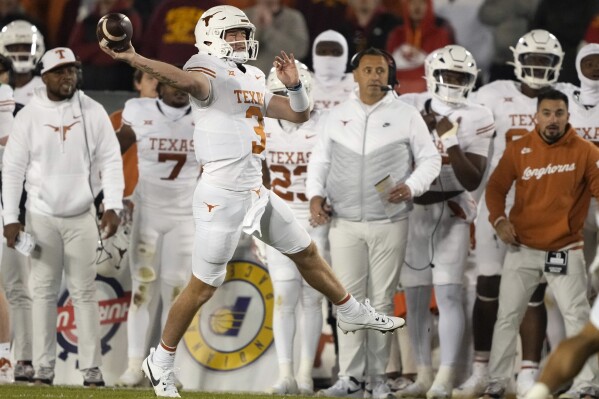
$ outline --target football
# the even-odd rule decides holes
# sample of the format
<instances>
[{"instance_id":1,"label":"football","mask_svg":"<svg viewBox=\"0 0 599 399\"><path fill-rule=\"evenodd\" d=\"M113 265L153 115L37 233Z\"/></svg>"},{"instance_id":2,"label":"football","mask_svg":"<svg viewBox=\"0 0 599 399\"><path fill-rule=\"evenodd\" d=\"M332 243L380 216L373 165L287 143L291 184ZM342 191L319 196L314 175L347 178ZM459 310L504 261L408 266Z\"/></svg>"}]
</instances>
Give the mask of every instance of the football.
<instances>
[{"instance_id":1,"label":"football","mask_svg":"<svg viewBox=\"0 0 599 399\"><path fill-rule=\"evenodd\" d=\"M123 52L128 48L132 38L133 30L131 22L126 15L119 13L110 13L104 16L98 21L96 32L99 43L106 46L116 52Z\"/></svg>"}]
</instances>

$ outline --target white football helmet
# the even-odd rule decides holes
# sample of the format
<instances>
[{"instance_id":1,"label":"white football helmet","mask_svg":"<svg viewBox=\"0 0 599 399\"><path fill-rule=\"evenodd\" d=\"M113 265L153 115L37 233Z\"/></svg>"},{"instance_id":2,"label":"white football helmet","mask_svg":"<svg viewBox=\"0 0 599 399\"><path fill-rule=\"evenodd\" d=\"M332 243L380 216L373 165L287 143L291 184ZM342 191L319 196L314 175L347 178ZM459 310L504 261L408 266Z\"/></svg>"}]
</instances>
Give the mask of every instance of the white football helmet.
<instances>
[{"instance_id":1,"label":"white football helmet","mask_svg":"<svg viewBox=\"0 0 599 399\"><path fill-rule=\"evenodd\" d=\"M465 102L469 93L472 89L475 83L478 72L476 63L472 54L463 47L458 45L448 45L431 53L426 57L424 65L428 92L442 101L453 104L460 104Z\"/></svg>"},{"instance_id":2,"label":"white football helmet","mask_svg":"<svg viewBox=\"0 0 599 399\"><path fill-rule=\"evenodd\" d=\"M249 20L245 13L236 7L225 5L213 7L204 12L198 21L195 28L196 46L200 51L217 57L231 60L237 63L244 63L249 60L255 60L257 56L259 44L254 38L256 28ZM225 41L225 34L228 30L241 28L246 30L246 40L241 41L229 42ZM233 46L239 43L244 43L245 47L243 51L235 51Z\"/></svg>"},{"instance_id":3,"label":"white football helmet","mask_svg":"<svg viewBox=\"0 0 599 399\"><path fill-rule=\"evenodd\" d=\"M0 33L0 54L8 57L12 60L15 73L26 73L34 70L37 63L45 52L44 38L35 25L23 20L16 20L3 27ZM23 45L27 46L27 50Z\"/></svg>"},{"instance_id":4,"label":"white football helmet","mask_svg":"<svg viewBox=\"0 0 599 399\"><path fill-rule=\"evenodd\" d=\"M102 245L97 248L96 263L97 273L105 277L114 278L122 274L125 270L129 270L129 248L131 228L129 224L119 226L115 235L107 239L103 240Z\"/></svg>"},{"instance_id":5,"label":"white football helmet","mask_svg":"<svg viewBox=\"0 0 599 399\"><path fill-rule=\"evenodd\" d=\"M555 36L546 30L539 29L530 31L520 38L515 47L510 47L514 56L514 62L507 63L514 66L514 73L519 80L534 89L539 89L550 85L558 80L560 70L564 55L561 45Z\"/></svg>"},{"instance_id":6,"label":"white football helmet","mask_svg":"<svg viewBox=\"0 0 599 399\"><path fill-rule=\"evenodd\" d=\"M276 73L276 69L272 67L266 79L266 88L272 93L287 96L287 89L285 85L279 80ZM295 63L299 73L299 78L302 83L309 96L312 88L312 74L306 65L296 60L295 59Z\"/></svg>"}]
</instances>

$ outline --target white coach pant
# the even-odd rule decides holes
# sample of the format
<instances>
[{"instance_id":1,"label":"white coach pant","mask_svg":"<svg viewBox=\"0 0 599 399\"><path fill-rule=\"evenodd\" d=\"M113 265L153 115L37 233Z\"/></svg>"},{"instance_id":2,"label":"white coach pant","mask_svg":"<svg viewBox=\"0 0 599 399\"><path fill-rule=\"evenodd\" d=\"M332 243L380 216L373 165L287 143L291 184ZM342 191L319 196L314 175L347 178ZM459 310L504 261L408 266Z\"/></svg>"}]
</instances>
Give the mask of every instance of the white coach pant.
<instances>
[{"instance_id":1,"label":"white coach pant","mask_svg":"<svg viewBox=\"0 0 599 399\"><path fill-rule=\"evenodd\" d=\"M81 215L67 218L46 216L27 212L26 230L35 237L39 250L32 253L31 259L33 286L33 320L35 320L33 331L33 362L35 367L55 367L56 349L57 302L64 269L68 289L74 306L77 334L79 370L101 366L99 307L96 292L95 280L96 274L95 261L98 233L94 214L90 211Z\"/></svg>"},{"instance_id":2,"label":"white coach pant","mask_svg":"<svg viewBox=\"0 0 599 399\"><path fill-rule=\"evenodd\" d=\"M407 244L408 218L395 222L354 222L333 218L329 235L332 266L335 273L346 289L359 301L369 298L372 306L381 313L390 314L393 310L393 299L398 284L400 268L403 262ZM344 334L338 329L340 376L351 376L361 381L363 376L384 376L389 357L391 335L373 331L360 330L353 334Z\"/></svg>"},{"instance_id":3,"label":"white coach pant","mask_svg":"<svg viewBox=\"0 0 599 399\"><path fill-rule=\"evenodd\" d=\"M12 329L14 356L17 361L26 360L32 360L32 299L29 288L30 262L28 258L20 254L14 249L8 248L4 243L2 251L0 270L3 285L10 308L10 318Z\"/></svg>"},{"instance_id":4,"label":"white coach pant","mask_svg":"<svg viewBox=\"0 0 599 399\"><path fill-rule=\"evenodd\" d=\"M520 324L531 296L544 275L554 295L565 322L566 335L570 337L580 332L589 319L590 307L587 297L587 278L585 264L582 249L570 250L568 254L568 267L566 275L544 273L545 251L523 247L509 246L504 263L500 289L498 314L494 329L492 347L489 365L490 378L506 385L512 375L513 367L517 349L517 340ZM574 380L573 386L575 390L595 383L598 370L597 357L593 356L589 358L582 370Z\"/></svg>"}]
</instances>

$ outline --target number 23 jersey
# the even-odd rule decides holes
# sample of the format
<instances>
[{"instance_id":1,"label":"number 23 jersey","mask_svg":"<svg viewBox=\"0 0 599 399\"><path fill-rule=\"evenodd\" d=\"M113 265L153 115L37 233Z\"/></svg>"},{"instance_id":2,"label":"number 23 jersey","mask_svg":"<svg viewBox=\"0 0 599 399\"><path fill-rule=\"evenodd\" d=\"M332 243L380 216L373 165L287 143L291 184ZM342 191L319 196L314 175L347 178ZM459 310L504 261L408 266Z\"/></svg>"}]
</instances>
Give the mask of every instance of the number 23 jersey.
<instances>
[{"instance_id":1,"label":"number 23 jersey","mask_svg":"<svg viewBox=\"0 0 599 399\"><path fill-rule=\"evenodd\" d=\"M196 126L194 136L196 158L203 167L202 180L213 186L236 191L243 191L254 189L262 184L262 163L266 141L264 129L264 117L272 94L266 92L264 73L257 68L249 65L238 66L233 62L204 54L193 55L185 66L184 70L203 73L211 82L211 93L207 100L201 101L192 97L191 102Z\"/></svg>"},{"instance_id":2,"label":"number 23 jersey","mask_svg":"<svg viewBox=\"0 0 599 399\"><path fill-rule=\"evenodd\" d=\"M300 125L274 119L266 118L266 132L267 136L266 155L266 161L269 171L271 188L273 192L286 201L297 217L308 220L309 216L309 203L306 194L306 187L307 169L312 150L318 139L318 133L317 124L323 114L319 111L314 111L308 121Z\"/></svg>"}]
</instances>

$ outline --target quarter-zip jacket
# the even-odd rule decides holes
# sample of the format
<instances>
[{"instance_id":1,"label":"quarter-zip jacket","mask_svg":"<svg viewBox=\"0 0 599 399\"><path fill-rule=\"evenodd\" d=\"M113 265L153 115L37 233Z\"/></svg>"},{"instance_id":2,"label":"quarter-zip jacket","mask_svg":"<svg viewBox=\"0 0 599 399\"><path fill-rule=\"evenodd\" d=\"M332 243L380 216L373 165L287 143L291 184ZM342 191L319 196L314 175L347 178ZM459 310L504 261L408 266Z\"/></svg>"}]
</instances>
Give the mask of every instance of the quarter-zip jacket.
<instances>
[{"instance_id":1,"label":"quarter-zip jacket","mask_svg":"<svg viewBox=\"0 0 599 399\"><path fill-rule=\"evenodd\" d=\"M389 93L377 103L371 106L364 105L354 93L347 101L332 109L319 127L319 140L315 147L308 166L307 193L308 197L318 196L327 197L333 208L335 216L352 221L395 221L406 217L410 207L400 207L392 214L386 213L384 204L375 188L375 184L390 174L396 182L404 182L409 186L414 197L421 195L428 190L432 182L440 173L441 159L422 118L416 108L398 100L393 94Z\"/></svg>"},{"instance_id":2,"label":"quarter-zip jacket","mask_svg":"<svg viewBox=\"0 0 599 399\"><path fill-rule=\"evenodd\" d=\"M17 115L3 158L3 180L4 224L17 223L22 183L26 177L25 189L29 193L26 207L30 212L50 216L67 217L79 215L90 210L94 197L91 189L90 170L99 171L101 175L105 209L122 209L122 196L124 184L119 144L106 112L98 102L78 91L70 99L58 102L49 100L44 86L36 89L32 100Z\"/></svg>"}]
</instances>

